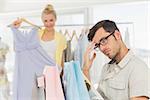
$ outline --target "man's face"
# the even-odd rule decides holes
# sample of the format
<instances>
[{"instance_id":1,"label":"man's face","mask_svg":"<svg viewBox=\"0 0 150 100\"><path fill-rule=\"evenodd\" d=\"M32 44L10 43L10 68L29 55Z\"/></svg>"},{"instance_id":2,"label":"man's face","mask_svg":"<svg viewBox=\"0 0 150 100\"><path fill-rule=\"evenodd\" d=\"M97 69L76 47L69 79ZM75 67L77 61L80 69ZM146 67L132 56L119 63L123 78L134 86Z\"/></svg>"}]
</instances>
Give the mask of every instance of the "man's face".
<instances>
[{"instance_id":1,"label":"man's face","mask_svg":"<svg viewBox=\"0 0 150 100\"><path fill-rule=\"evenodd\" d=\"M116 56L119 52L120 47L119 44L118 40L115 38L115 31L114 33L110 33L106 32L103 28L99 28L96 32L94 37L92 41L96 44L98 44L98 47L100 50L101 51L108 57L111 59L113 59L115 56L116 58Z\"/></svg>"}]
</instances>

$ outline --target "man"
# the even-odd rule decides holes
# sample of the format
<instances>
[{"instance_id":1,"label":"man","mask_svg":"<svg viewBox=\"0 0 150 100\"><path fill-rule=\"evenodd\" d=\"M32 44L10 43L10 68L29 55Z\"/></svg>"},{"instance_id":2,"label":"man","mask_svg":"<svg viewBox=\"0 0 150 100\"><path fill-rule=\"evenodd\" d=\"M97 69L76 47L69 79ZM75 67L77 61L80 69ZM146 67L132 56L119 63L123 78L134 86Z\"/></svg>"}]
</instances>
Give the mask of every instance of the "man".
<instances>
[{"instance_id":1,"label":"man","mask_svg":"<svg viewBox=\"0 0 150 100\"><path fill-rule=\"evenodd\" d=\"M83 71L86 77L90 80L89 71L94 60L96 56L95 52L91 58L90 59L89 55L93 50L94 49L98 49L111 59L109 63L104 65L101 76L98 88L97 89L98 93L105 99L103 100L147 100L150 98L150 94L148 94L148 70L149 70L147 65L137 57L134 54L131 50L127 48L123 41L122 42L121 34L115 23L115 22L108 20L104 20L99 22L91 28L89 33L88 36L88 40L92 42L91 43L88 47L85 53L84 58L84 64ZM90 89L90 92L92 92L92 89Z\"/></svg>"}]
</instances>

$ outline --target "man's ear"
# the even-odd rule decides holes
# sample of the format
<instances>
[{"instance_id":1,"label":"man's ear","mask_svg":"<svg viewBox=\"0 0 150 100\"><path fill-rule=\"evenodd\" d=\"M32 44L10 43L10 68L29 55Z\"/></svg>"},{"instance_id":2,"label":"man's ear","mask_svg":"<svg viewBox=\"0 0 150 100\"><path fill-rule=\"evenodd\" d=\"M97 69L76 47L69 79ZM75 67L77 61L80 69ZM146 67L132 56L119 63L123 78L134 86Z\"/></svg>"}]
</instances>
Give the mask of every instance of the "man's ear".
<instances>
[{"instance_id":1,"label":"man's ear","mask_svg":"<svg viewBox=\"0 0 150 100\"><path fill-rule=\"evenodd\" d=\"M114 35L117 40L121 39L121 35L119 31L115 30Z\"/></svg>"}]
</instances>

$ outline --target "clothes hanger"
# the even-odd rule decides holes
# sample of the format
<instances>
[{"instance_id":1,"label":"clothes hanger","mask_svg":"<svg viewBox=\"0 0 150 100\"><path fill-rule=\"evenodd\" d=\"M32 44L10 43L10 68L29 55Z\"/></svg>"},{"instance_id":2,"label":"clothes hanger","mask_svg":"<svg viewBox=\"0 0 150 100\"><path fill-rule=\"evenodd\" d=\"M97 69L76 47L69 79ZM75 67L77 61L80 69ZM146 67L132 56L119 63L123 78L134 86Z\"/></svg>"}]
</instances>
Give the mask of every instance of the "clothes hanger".
<instances>
[{"instance_id":1,"label":"clothes hanger","mask_svg":"<svg viewBox=\"0 0 150 100\"><path fill-rule=\"evenodd\" d=\"M82 28L79 38L80 39L82 39L85 33L85 28Z\"/></svg>"},{"instance_id":2,"label":"clothes hanger","mask_svg":"<svg viewBox=\"0 0 150 100\"><path fill-rule=\"evenodd\" d=\"M78 38L75 30L73 30L73 33L71 37L71 42L73 38L75 35L75 37L78 42Z\"/></svg>"},{"instance_id":3,"label":"clothes hanger","mask_svg":"<svg viewBox=\"0 0 150 100\"><path fill-rule=\"evenodd\" d=\"M21 20L22 21L34 27L36 27L40 29L41 29L41 27L32 23L24 18L20 18Z\"/></svg>"},{"instance_id":4,"label":"clothes hanger","mask_svg":"<svg viewBox=\"0 0 150 100\"><path fill-rule=\"evenodd\" d=\"M87 26L85 29L85 35L89 33L89 28Z\"/></svg>"},{"instance_id":5,"label":"clothes hanger","mask_svg":"<svg viewBox=\"0 0 150 100\"><path fill-rule=\"evenodd\" d=\"M68 35L70 40L71 38L71 37L67 29L66 28L64 36Z\"/></svg>"},{"instance_id":6,"label":"clothes hanger","mask_svg":"<svg viewBox=\"0 0 150 100\"><path fill-rule=\"evenodd\" d=\"M75 37L78 42L79 39L75 30L74 31Z\"/></svg>"}]
</instances>

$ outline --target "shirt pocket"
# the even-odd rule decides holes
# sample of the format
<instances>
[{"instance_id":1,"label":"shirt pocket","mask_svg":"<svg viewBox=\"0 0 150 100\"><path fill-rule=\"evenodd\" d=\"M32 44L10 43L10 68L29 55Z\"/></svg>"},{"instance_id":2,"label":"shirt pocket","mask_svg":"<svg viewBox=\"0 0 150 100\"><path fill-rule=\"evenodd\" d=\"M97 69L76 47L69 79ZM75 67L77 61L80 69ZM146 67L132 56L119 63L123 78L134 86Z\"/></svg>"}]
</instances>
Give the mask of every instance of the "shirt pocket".
<instances>
[{"instance_id":1,"label":"shirt pocket","mask_svg":"<svg viewBox=\"0 0 150 100\"><path fill-rule=\"evenodd\" d=\"M114 98L110 100L128 100L127 97L128 99L127 92L126 85L124 81L114 80L110 80L108 86L108 88L107 92L110 98Z\"/></svg>"},{"instance_id":2,"label":"shirt pocket","mask_svg":"<svg viewBox=\"0 0 150 100\"><path fill-rule=\"evenodd\" d=\"M121 81L118 81L113 80L109 81L109 87L113 89L120 90L125 90L126 87L125 82Z\"/></svg>"}]
</instances>

